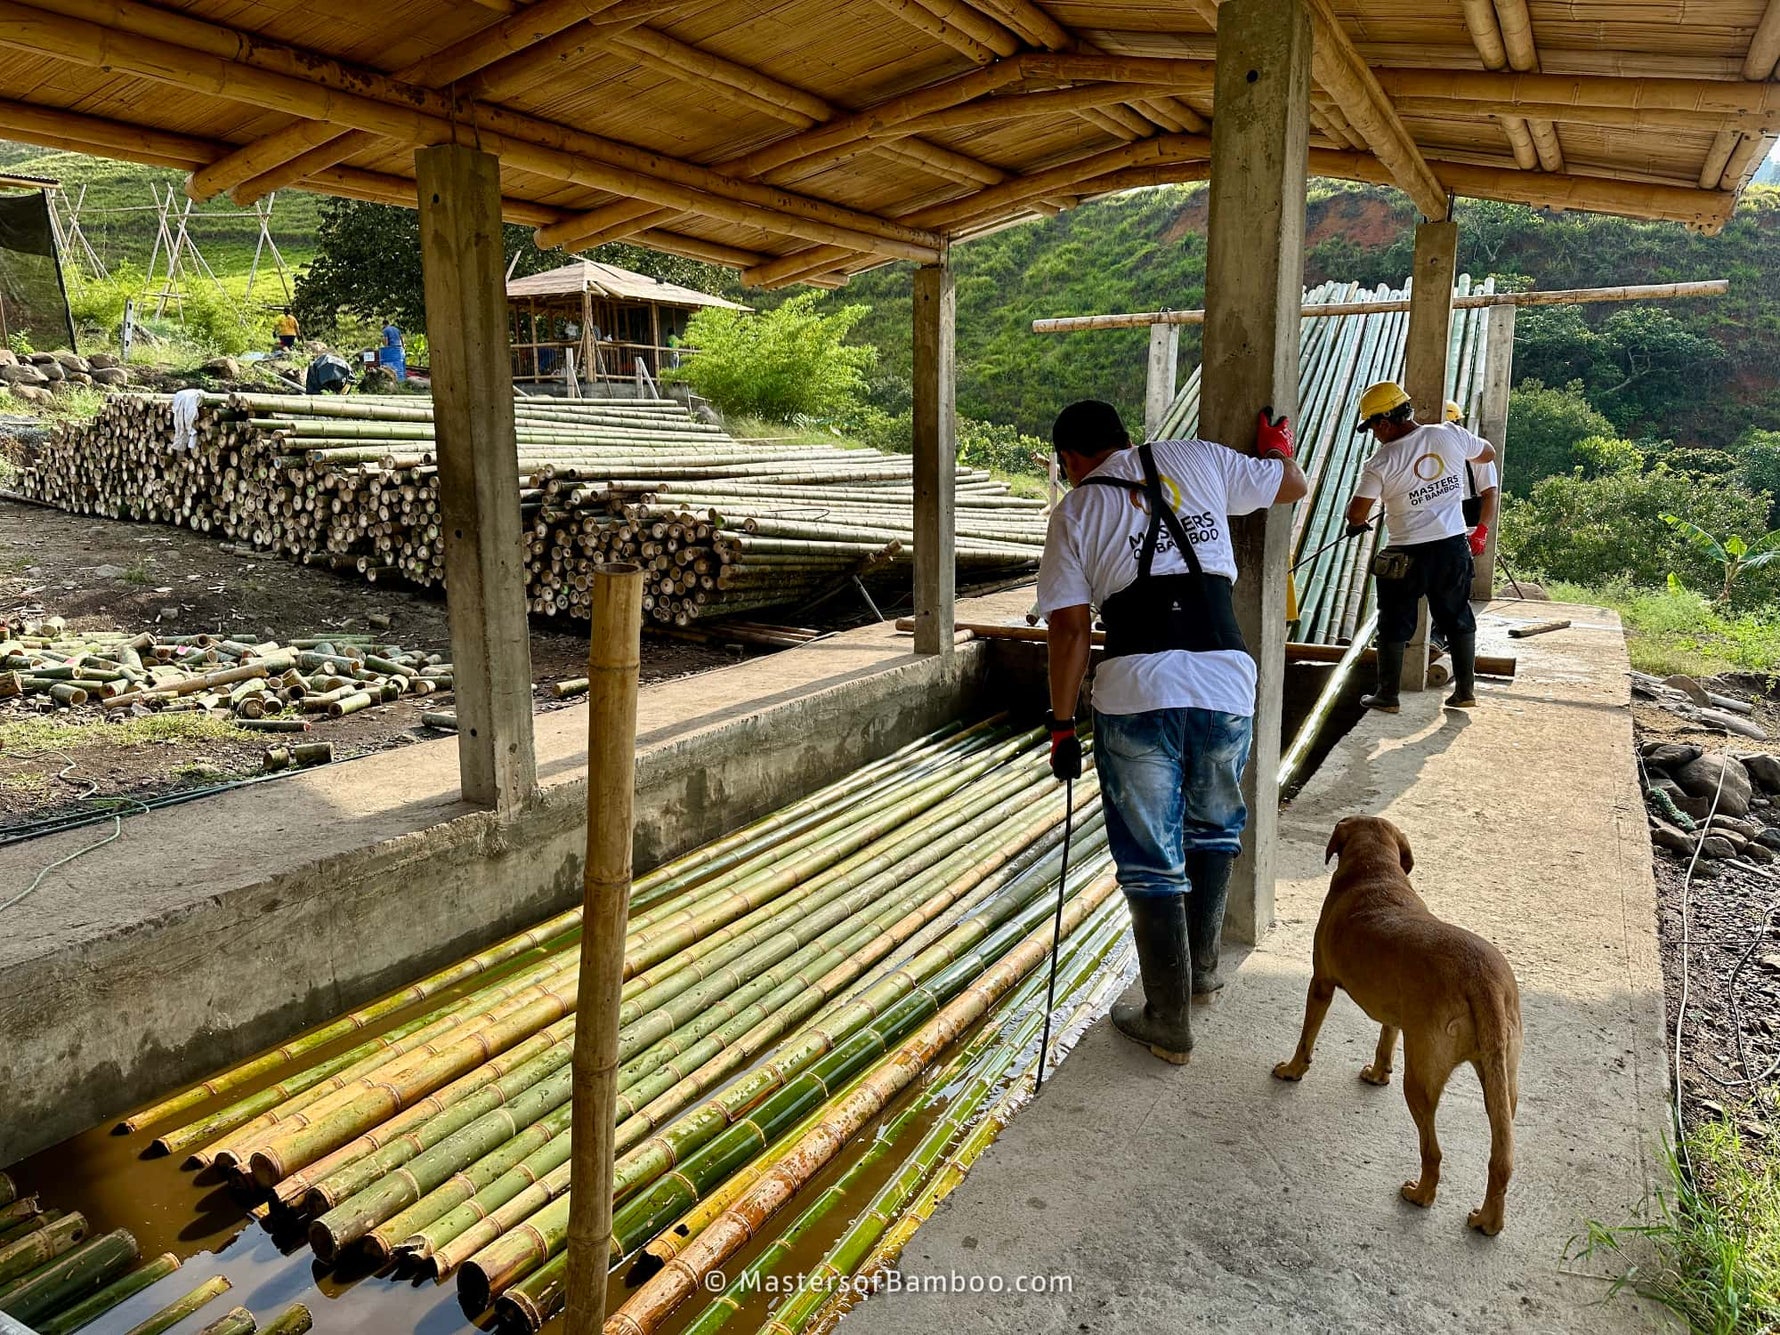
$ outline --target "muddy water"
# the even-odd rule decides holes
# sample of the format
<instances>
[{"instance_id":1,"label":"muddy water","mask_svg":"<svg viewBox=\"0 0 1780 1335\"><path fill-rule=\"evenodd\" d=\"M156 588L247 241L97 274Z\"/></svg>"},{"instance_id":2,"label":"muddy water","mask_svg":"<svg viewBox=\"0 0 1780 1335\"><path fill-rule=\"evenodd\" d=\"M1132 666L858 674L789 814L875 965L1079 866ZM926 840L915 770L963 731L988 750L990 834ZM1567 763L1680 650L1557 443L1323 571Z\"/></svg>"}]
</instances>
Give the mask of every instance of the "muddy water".
<instances>
[{"instance_id":1,"label":"muddy water","mask_svg":"<svg viewBox=\"0 0 1780 1335\"><path fill-rule=\"evenodd\" d=\"M368 1272L349 1260L331 1269L316 1261L299 1229L284 1237L249 1214L250 1199L209 1175L187 1171L176 1157L148 1157L149 1146L162 1125L129 1135L112 1134L109 1123L38 1154L9 1170L24 1193L39 1193L46 1206L85 1213L96 1232L126 1227L137 1239L144 1258L171 1251L184 1261L181 1269L128 1301L87 1329L87 1335L117 1335L216 1274L228 1277L233 1288L177 1328L176 1335L195 1331L232 1306L244 1306L263 1319L300 1300L310 1308L318 1335L438 1335L494 1327L490 1313L471 1320L458 1304L455 1276L442 1283ZM812 1271L823 1254L945 1110L942 1097L899 1137L897 1149L860 1175L845 1196L773 1271L780 1276ZM775 1222L783 1228L863 1154L882 1124L931 1091L925 1080L905 1092L779 1214ZM764 1287L750 1295L727 1329L753 1332L779 1299ZM607 1310L616 1310L638 1286L627 1266L613 1273ZM709 1300L701 1295L686 1303L664 1329L664 1335L680 1331ZM777 1233L771 1229L725 1266L735 1276ZM1060 1036L1059 1053L1077 1036ZM544 1328L556 1335L560 1318Z\"/></svg>"}]
</instances>

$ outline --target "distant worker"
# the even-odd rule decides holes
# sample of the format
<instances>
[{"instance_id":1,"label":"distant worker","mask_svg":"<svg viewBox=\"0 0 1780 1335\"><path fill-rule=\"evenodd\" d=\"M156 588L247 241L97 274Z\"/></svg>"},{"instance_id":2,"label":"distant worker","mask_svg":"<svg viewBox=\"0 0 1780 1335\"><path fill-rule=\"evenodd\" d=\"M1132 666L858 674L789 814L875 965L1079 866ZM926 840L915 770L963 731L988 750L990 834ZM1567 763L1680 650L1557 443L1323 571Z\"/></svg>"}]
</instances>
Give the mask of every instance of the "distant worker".
<instances>
[{"instance_id":1,"label":"distant worker","mask_svg":"<svg viewBox=\"0 0 1780 1335\"><path fill-rule=\"evenodd\" d=\"M276 321L274 331L279 347L285 350L293 349L300 334L300 326L291 309L286 306Z\"/></svg>"},{"instance_id":2,"label":"distant worker","mask_svg":"<svg viewBox=\"0 0 1780 1335\"><path fill-rule=\"evenodd\" d=\"M1473 555L1482 551L1489 527L1481 521L1467 535L1462 503L1464 466L1494 461L1494 447L1454 421L1425 425L1416 422L1409 395L1395 382L1382 381L1369 386L1361 396L1355 432L1370 431L1380 446L1363 465L1356 493L1345 512L1351 532L1367 524L1375 503L1383 503L1387 545L1373 559L1378 591L1377 688L1361 702L1381 712L1397 713L1405 648L1416 632L1421 599L1427 599L1432 622L1446 638L1452 662L1454 689L1446 704L1461 709L1475 706L1475 621L1469 602Z\"/></svg>"},{"instance_id":3,"label":"distant worker","mask_svg":"<svg viewBox=\"0 0 1780 1335\"><path fill-rule=\"evenodd\" d=\"M353 373L351 365L342 358L332 353L323 353L315 358L308 367L305 377L305 391L309 394L335 393L344 394L350 387Z\"/></svg>"},{"instance_id":4,"label":"distant worker","mask_svg":"<svg viewBox=\"0 0 1780 1335\"><path fill-rule=\"evenodd\" d=\"M1167 1061L1184 1064L1192 1047L1189 995L1215 993L1228 880L1248 817L1240 782L1250 751L1258 672L1237 625L1231 588L1238 574L1228 518L1295 501L1308 492L1287 424L1263 413L1256 432L1256 456L1202 440L1156 442L1134 449L1116 408L1102 401L1079 401L1061 411L1051 433L1057 458L1073 487L1052 512L1039 575L1038 604L1048 620L1051 766L1059 780L1080 777L1082 752L1073 715L1090 659L1091 607L1098 607L1106 632L1105 655L1093 686L1095 754L1109 845L1132 918L1146 1002L1113 1006L1114 1026Z\"/></svg>"},{"instance_id":5,"label":"distant worker","mask_svg":"<svg viewBox=\"0 0 1780 1335\"><path fill-rule=\"evenodd\" d=\"M1467 463L1466 467L1466 489L1463 504L1464 519L1468 533L1481 529L1485 536L1494 529L1499 508L1499 481L1495 462ZM1446 400L1443 419L1447 422L1463 425L1463 411L1455 400ZM1474 555L1482 556L1482 542L1473 546Z\"/></svg>"},{"instance_id":6,"label":"distant worker","mask_svg":"<svg viewBox=\"0 0 1780 1335\"><path fill-rule=\"evenodd\" d=\"M399 385L406 381L405 344L402 330L391 322L385 325L382 332L384 342L378 353L378 363L389 371Z\"/></svg>"}]
</instances>

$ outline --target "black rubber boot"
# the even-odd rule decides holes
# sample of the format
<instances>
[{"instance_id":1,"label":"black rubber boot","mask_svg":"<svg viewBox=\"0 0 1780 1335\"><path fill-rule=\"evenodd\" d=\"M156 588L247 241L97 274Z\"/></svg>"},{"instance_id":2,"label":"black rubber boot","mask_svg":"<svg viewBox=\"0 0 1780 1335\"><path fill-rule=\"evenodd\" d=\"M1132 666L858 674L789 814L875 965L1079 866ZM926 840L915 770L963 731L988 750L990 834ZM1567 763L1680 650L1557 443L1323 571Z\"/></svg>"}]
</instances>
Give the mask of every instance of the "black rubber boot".
<instances>
[{"instance_id":1,"label":"black rubber boot","mask_svg":"<svg viewBox=\"0 0 1780 1335\"><path fill-rule=\"evenodd\" d=\"M1192 960L1192 992L1194 996L1207 996L1221 989L1224 983L1218 972L1229 881L1234 854L1210 851L1197 851L1187 854L1186 867L1192 889L1187 899L1188 935Z\"/></svg>"},{"instance_id":2,"label":"black rubber boot","mask_svg":"<svg viewBox=\"0 0 1780 1335\"><path fill-rule=\"evenodd\" d=\"M1127 896L1146 1000L1144 1004L1118 1002L1112 1008L1112 1022L1123 1035L1147 1046L1153 1054L1173 1064L1186 1064L1193 1045L1189 1009L1189 968L1185 895Z\"/></svg>"},{"instance_id":3,"label":"black rubber boot","mask_svg":"<svg viewBox=\"0 0 1780 1335\"><path fill-rule=\"evenodd\" d=\"M1401 642L1387 642L1379 641L1376 652L1377 684L1375 692L1361 697L1361 703L1366 708L1392 714L1400 712L1399 695L1403 662L1407 645Z\"/></svg>"},{"instance_id":4,"label":"black rubber boot","mask_svg":"<svg viewBox=\"0 0 1780 1335\"><path fill-rule=\"evenodd\" d=\"M1453 693L1446 701L1447 707L1462 708L1473 708L1477 702L1475 690L1475 657L1476 635L1472 634L1454 637L1450 648L1454 685Z\"/></svg>"}]
</instances>

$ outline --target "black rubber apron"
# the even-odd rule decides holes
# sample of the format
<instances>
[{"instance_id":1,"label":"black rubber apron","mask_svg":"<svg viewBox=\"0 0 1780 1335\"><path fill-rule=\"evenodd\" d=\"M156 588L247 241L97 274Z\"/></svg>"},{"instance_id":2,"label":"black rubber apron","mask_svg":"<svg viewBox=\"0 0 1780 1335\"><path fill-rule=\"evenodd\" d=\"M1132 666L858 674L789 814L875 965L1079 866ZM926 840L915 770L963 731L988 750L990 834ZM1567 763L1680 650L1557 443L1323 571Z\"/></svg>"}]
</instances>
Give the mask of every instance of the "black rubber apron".
<instances>
[{"instance_id":1,"label":"black rubber apron","mask_svg":"<svg viewBox=\"0 0 1780 1335\"><path fill-rule=\"evenodd\" d=\"M1247 649L1234 614L1232 580L1205 573L1180 519L1165 498L1150 444L1137 447L1144 474L1143 482L1114 477L1090 476L1081 485L1103 485L1141 494L1148 500L1150 523L1139 553L1137 578L1101 603L1100 614L1106 633L1104 653L1108 658L1180 650L1195 652ZM1189 569L1183 573L1154 575L1152 567L1164 523Z\"/></svg>"}]
</instances>

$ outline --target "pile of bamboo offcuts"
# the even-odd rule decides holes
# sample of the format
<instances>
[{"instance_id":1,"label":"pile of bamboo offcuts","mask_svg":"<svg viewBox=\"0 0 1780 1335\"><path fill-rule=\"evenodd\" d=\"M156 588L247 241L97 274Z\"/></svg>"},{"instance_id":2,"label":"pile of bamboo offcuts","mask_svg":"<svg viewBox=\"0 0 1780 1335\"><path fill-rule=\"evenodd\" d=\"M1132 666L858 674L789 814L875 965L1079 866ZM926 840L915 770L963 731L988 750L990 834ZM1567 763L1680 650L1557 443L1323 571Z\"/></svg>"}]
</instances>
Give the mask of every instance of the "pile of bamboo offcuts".
<instances>
[{"instance_id":1,"label":"pile of bamboo offcuts","mask_svg":"<svg viewBox=\"0 0 1780 1335\"><path fill-rule=\"evenodd\" d=\"M69 1335L95 1325L181 1269L181 1259L171 1252L143 1261L135 1237L124 1228L94 1237L83 1214L42 1207L37 1196L20 1196L11 1177L0 1172L0 1313L41 1335ZM163 1307L157 1302L165 1293L135 1301L145 1318L128 1327L128 1335L161 1335L230 1289L230 1280L217 1276L183 1292ZM263 1326L243 1308L235 1308L202 1329L198 1335L304 1335L312 1325L309 1311L295 1303ZM107 1324L115 1331L123 1327L115 1319Z\"/></svg>"},{"instance_id":2,"label":"pile of bamboo offcuts","mask_svg":"<svg viewBox=\"0 0 1780 1335\"><path fill-rule=\"evenodd\" d=\"M681 1307L706 1332L734 1323L750 1284L708 1284L749 1239L779 1235L749 1266L755 1276L820 1243L833 1276L866 1276L885 1266L1014 1109L1037 1069L1045 978L1064 850L1064 806L1039 734L994 721L937 733L636 880L628 929L622 994L613 1267L632 1291L606 1329L631 1335L657 1330ZM466 1312L534 1332L565 1303L572 1072L580 911L559 915L128 1118L122 1129L157 1131L156 1147L271 1193L273 1213L301 1218L322 1262L394 1262L456 1282ZM1086 1023L1127 981L1129 959L1092 769L1077 791L1058 985L1060 1028ZM825 1303L857 1289L851 1282L789 1300L772 1316L774 1332L818 1329ZM843 1169L820 1193L804 1189L831 1162Z\"/></svg>"},{"instance_id":3,"label":"pile of bamboo offcuts","mask_svg":"<svg viewBox=\"0 0 1780 1335\"><path fill-rule=\"evenodd\" d=\"M54 618L52 622L23 626L19 634L0 640L0 699L14 698L64 708L98 703L106 712L207 711L230 717L239 727L264 732L308 732L312 720L335 719L402 698L452 690L452 665L439 654L408 650L361 635L338 633L331 636L250 643L212 634L170 635L68 631Z\"/></svg>"},{"instance_id":4,"label":"pile of bamboo offcuts","mask_svg":"<svg viewBox=\"0 0 1780 1335\"><path fill-rule=\"evenodd\" d=\"M585 616L592 565L609 560L637 561L649 573L645 607L658 624L687 625L697 619L804 601L860 578L904 588L913 556L911 459L869 450L734 440L670 400L520 399L516 403L520 498L531 609L541 613ZM252 548L377 579L398 577L422 588L443 585L445 572L431 401L410 396L234 396L206 396L189 437L178 444L170 399L119 396L88 423L59 426L15 484L22 496L76 512L172 523L231 538ZM972 575L1015 572L1035 566L1043 541L1042 501L1016 497L985 473L960 468L957 473L958 567Z\"/></svg>"},{"instance_id":5,"label":"pile of bamboo offcuts","mask_svg":"<svg viewBox=\"0 0 1780 1335\"><path fill-rule=\"evenodd\" d=\"M1371 435L1352 432L1360 392L1374 380L1403 379L1409 315L1405 310L1302 319L1298 409L1295 421L1299 458L1312 488L1306 501L1295 507L1290 555L1293 564L1330 544L1295 572L1299 615L1289 635L1295 642L1349 644L1372 609L1373 583L1367 576L1377 543L1377 526L1353 541L1339 541L1362 464L1375 447ZM1478 430L1484 379L1489 308L1455 309L1451 325L1446 397L1459 403L1469 429ZM1200 377L1196 368L1171 406L1158 433L1159 440L1192 437L1198 429ZM1328 282L1306 293L1305 304L1406 300L1407 291ZM1473 289L1469 276L1459 277L1458 296L1494 291L1493 278Z\"/></svg>"}]
</instances>

